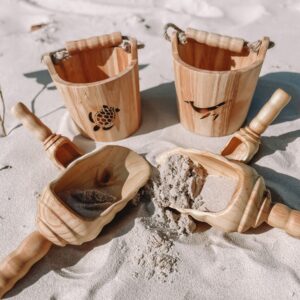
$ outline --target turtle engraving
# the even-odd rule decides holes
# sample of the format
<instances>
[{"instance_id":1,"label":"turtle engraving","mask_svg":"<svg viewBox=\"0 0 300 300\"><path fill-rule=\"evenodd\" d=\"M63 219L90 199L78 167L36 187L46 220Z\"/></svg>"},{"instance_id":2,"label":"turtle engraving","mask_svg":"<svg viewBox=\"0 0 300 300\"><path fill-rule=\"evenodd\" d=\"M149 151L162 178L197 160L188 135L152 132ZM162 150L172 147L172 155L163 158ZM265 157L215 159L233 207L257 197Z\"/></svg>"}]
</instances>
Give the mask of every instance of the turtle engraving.
<instances>
[{"instance_id":1,"label":"turtle engraving","mask_svg":"<svg viewBox=\"0 0 300 300\"><path fill-rule=\"evenodd\" d=\"M94 131L98 131L101 127L104 130L108 130L112 128L114 125L114 121L118 112L120 111L120 109L116 107L111 107L103 104L102 109L93 114L91 111L89 114L89 120L93 123L95 124L93 128Z\"/></svg>"},{"instance_id":2,"label":"turtle engraving","mask_svg":"<svg viewBox=\"0 0 300 300\"><path fill-rule=\"evenodd\" d=\"M200 118L200 119L204 119L210 116L212 116L214 121L215 120L218 118L218 117L220 113L218 112L218 108L224 106L226 103L226 101L221 102L218 104L214 106L204 108L200 108L196 106L195 106L193 101L184 101L184 102L189 104L192 106L193 110L197 112L198 113L203 114Z\"/></svg>"}]
</instances>

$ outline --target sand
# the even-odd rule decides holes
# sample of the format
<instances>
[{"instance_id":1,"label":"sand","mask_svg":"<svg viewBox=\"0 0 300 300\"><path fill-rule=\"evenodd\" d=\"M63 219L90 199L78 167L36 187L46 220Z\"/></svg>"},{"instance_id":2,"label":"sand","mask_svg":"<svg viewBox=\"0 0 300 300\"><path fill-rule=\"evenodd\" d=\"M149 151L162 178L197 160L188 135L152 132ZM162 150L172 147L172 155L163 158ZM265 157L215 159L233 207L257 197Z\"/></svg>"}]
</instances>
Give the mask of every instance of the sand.
<instances>
[{"instance_id":1,"label":"sand","mask_svg":"<svg viewBox=\"0 0 300 300\"><path fill-rule=\"evenodd\" d=\"M209 175L206 179L205 183L201 192L201 196L200 200L193 204L193 208L203 211L215 212L219 212L226 208L230 202L237 186L237 181L231 178L225 176L221 176Z\"/></svg>"},{"instance_id":2,"label":"sand","mask_svg":"<svg viewBox=\"0 0 300 300\"><path fill-rule=\"evenodd\" d=\"M36 195L60 173L47 158L38 142L9 114L9 110L16 101L24 101L52 130L66 135L85 151L91 151L105 145L82 138L75 130L45 67L40 62L40 56L44 53L64 47L64 41L121 30L123 34L133 35L146 44L145 49L139 51L140 79L143 119L142 127L131 137L116 143L130 148L143 155L154 164L157 156L163 152L178 147L194 148L218 153L230 137L215 138L201 137L185 130L178 122L170 44L162 39L162 26L168 22L174 22L182 28L189 26L239 37L253 41L266 35L276 42L276 47L268 52L249 113L248 122L277 87L281 87L292 95L293 100L263 135L261 151L251 164L265 179L275 201L282 201L300 210L299 158L300 140L300 88L299 31L300 4L298 0L255 0L246 2L235 0L189 0L185 1L165 0L156 1L132 0L125 2L118 0L105 1L101 0L38 0L32 1L2 0L0 4L0 80L5 106L5 128L8 136L0 138L0 260L16 248L23 238L35 229ZM150 237L141 229L146 226L143 218L153 217L154 209L152 202L142 202L137 207L129 206L110 224L106 227L96 240L78 247L69 246L62 248L53 247L47 256L7 295L7 299L64 299L195 299L298 299L300 295L299 241L279 230L264 226L243 235L237 233L225 234L204 224L199 224L196 232L173 241L168 253L176 259L176 269L163 281L155 275L148 279L149 275L134 277L135 272L141 273L143 267L136 262L142 254L135 251L135 247L140 247L142 252ZM49 24L30 33L30 26L43 23ZM2 106L0 102L0 114L3 119ZM137 244L137 230L139 234L140 244Z\"/></svg>"},{"instance_id":3,"label":"sand","mask_svg":"<svg viewBox=\"0 0 300 300\"><path fill-rule=\"evenodd\" d=\"M196 205L197 207L202 199L200 194L207 176L206 170L201 165L195 165L191 159L185 156L176 154L168 157L164 163L158 167L158 174L153 178L154 190L154 200L159 207L188 208L192 208Z\"/></svg>"},{"instance_id":4,"label":"sand","mask_svg":"<svg viewBox=\"0 0 300 300\"><path fill-rule=\"evenodd\" d=\"M153 215L137 219L135 230L136 238L131 248L131 252L128 256L136 270L133 274L134 278L152 279L161 282L173 282L175 276L181 276L180 271L178 275L178 265L182 259L180 254L176 250L174 242L179 240L184 241L188 235L195 233L197 229L197 222L185 214L181 214L175 209L186 208L190 208L205 211L216 212L225 208L231 198L237 183L225 177L208 175L207 171L199 164L195 164L189 157L177 154L170 156L160 165L153 169L151 181L141 190L139 200L154 204Z\"/></svg>"},{"instance_id":5,"label":"sand","mask_svg":"<svg viewBox=\"0 0 300 300\"><path fill-rule=\"evenodd\" d=\"M112 195L105 193L99 189L86 189L82 190L71 190L65 191L60 193L59 196L69 207L81 216L85 218L92 219L96 218L105 210L118 200L117 198Z\"/></svg>"},{"instance_id":6,"label":"sand","mask_svg":"<svg viewBox=\"0 0 300 300\"><path fill-rule=\"evenodd\" d=\"M209 175L206 169L199 164L194 164L192 160L189 157L176 154L168 157L164 163L158 166L157 173L153 177L153 189L154 195L153 200L158 207L167 208L165 207L178 208L188 208L212 212L219 212L226 208L232 197L237 186L237 181L231 178L224 176Z\"/></svg>"}]
</instances>

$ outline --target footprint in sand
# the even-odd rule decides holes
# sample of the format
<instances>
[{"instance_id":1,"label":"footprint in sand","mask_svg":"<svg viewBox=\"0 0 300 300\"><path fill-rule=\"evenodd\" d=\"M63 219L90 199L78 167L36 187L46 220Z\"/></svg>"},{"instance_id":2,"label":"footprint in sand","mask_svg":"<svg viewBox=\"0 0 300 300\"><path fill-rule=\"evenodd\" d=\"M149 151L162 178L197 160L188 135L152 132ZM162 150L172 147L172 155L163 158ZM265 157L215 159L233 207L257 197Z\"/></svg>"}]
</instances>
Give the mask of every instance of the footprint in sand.
<instances>
[{"instance_id":1,"label":"footprint in sand","mask_svg":"<svg viewBox=\"0 0 300 300\"><path fill-rule=\"evenodd\" d=\"M133 14L135 15L131 15L125 18L124 23L125 21L126 25L133 26L138 24L143 23L145 22L145 18L144 18L141 16L137 14Z\"/></svg>"},{"instance_id":2,"label":"footprint in sand","mask_svg":"<svg viewBox=\"0 0 300 300\"><path fill-rule=\"evenodd\" d=\"M226 12L230 19L231 19L237 24L240 26L244 26L253 23L265 15L269 14L268 13L263 5L257 4L249 5L251 4L237 4L239 5L230 6L230 8Z\"/></svg>"},{"instance_id":3,"label":"footprint in sand","mask_svg":"<svg viewBox=\"0 0 300 300\"><path fill-rule=\"evenodd\" d=\"M49 15L45 13L40 13L40 11L34 7L30 7L26 6L18 5L18 2L11 5L2 5L0 12L0 37L6 36L28 32L30 31L32 25L43 24L47 24L51 22ZM11 16L18 16L17 22L16 19Z\"/></svg>"},{"instance_id":4,"label":"footprint in sand","mask_svg":"<svg viewBox=\"0 0 300 300\"><path fill-rule=\"evenodd\" d=\"M129 12L134 13L138 13L143 10L137 1L133 4L120 0L115 0L111 2L103 0L67 0L63 1L59 0L36 0L29 3L32 4L30 5L40 8L46 9L52 12L59 13L64 13L91 16L103 16L112 15L125 14Z\"/></svg>"},{"instance_id":5,"label":"footprint in sand","mask_svg":"<svg viewBox=\"0 0 300 300\"><path fill-rule=\"evenodd\" d=\"M201 1L187 0L183 1L171 0L166 0L165 2L161 1L160 0L161 4L158 6L162 6L170 10L181 13L185 13L194 16L205 18L218 18L223 16L224 15L223 11L219 8L213 5L212 5L205 1Z\"/></svg>"}]
</instances>

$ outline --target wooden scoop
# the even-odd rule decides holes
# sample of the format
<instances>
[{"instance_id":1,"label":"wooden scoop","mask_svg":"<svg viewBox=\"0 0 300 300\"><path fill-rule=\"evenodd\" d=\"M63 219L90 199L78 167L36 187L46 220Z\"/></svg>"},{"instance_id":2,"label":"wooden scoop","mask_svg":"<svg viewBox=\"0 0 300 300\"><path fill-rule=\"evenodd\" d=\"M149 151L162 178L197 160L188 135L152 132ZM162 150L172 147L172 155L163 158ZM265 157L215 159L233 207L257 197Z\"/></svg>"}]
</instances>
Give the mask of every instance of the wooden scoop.
<instances>
[{"instance_id":1,"label":"wooden scoop","mask_svg":"<svg viewBox=\"0 0 300 300\"><path fill-rule=\"evenodd\" d=\"M229 160L222 156L206 152L190 149L183 149L179 148L162 154L157 160L160 165L171 155L180 154L189 157L196 165L199 164L206 169L208 175L227 176L237 180L237 186L232 198L224 210L217 212L202 211L195 209L190 209L171 206L181 213L188 214L196 220L207 223L213 226L217 227L226 232L244 232L252 227L255 228L265 222L274 227L282 229L294 237L300 237L300 211L290 209L286 205L278 203L275 204L271 202L271 196L265 185L264 179L251 167L239 162Z\"/></svg>"},{"instance_id":2,"label":"wooden scoop","mask_svg":"<svg viewBox=\"0 0 300 300\"><path fill-rule=\"evenodd\" d=\"M77 158L83 155L83 152L73 143L66 137L53 133L47 126L42 123L40 119L35 116L23 103L19 102L14 106L12 107L11 112L28 130L32 132L35 137L43 143L45 151L46 151L48 156L54 163L58 168L63 169L68 166L68 164Z\"/></svg>"},{"instance_id":3,"label":"wooden scoop","mask_svg":"<svg viewBox=\"0 0 300 300\"><path fill-rule=\"evenodd\" d=\"M109 223L127 204L137 193L140 188L144 186L150 177L151 171L149 164L139 155L130 149L119 146L107 146L101 149L80 157L70 164L54 181L50 182L44 190L38 203L37 219L37 230L24 239L20 246L0 263L0 298L14 286L16 282L24 276L36 262L46 255L52 244L63 246L69 244L78 245L95 239L105 225ZM113 195L116 201L103 211L93 220L83 218L70 208L59 195L73 189L85 190L90 189L98 189L105 193ZM34 123L39 128L37 132L41 140L51 132L34 116L26 111L23 105L18 104L23 114L22 119L26 127L35 130ZM53 149L54 153L62 153L59 148L66 144L57 143ZM69 140L69 145L73 150L75 145ZM65 161L64 158L60 158L59 162Z\"/></svg>"},{"instance_id":4,"label":"wooden scoop","mask_svg":"<svg viewBox=\"0 0 300 300\"><path fill-rule=\"evenodd\" d=\"M230 141L229 141L221 152L221 155L225 156L230 159L242 162L248 163L254 156L257 152L259 148L261 135L273 121L284 107L288 104L291 98L286 92L281 89L277 89L268 101L262 108L254 119L250 122L249 126L242 128L234 134Z\"/></svg>"}]
</instances>

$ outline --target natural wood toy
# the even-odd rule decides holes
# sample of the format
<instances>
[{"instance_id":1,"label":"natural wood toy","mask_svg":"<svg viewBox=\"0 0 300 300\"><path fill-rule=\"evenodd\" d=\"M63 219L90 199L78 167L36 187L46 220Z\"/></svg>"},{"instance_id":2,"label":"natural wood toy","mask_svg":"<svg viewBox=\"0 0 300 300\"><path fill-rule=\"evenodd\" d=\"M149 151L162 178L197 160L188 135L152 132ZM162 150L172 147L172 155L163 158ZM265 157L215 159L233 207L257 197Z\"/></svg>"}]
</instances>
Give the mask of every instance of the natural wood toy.
<instances>
[{"instance_id":1,"label":"natural wood toy","mask_svg":"<svg viewBox=\"0 0 300 300\"><path fill-rule=\"evenodd\" d=\"M141 47L134 38L122 36L120 32L116 32L111 34L88 38L76 41L67 42L65 48L44 55L42 59L46 65L55 84L62 96L65 104L73 120L82 134L97 141L113 141L125 138L133 133L139 128L141 120L141 110L138 73L138 60L137 49Z\"/></svg>"},{"instance_id":2,"label":"natural wood toy","mask_svg":"<svg viewBox=\"0 0 300 300\"><path fill-rule=\"evenodd\" d=\"M104 226L110 222L115 216L120 211L134 198L140 188L145 185L150 176L151 170L149 164L139 155L130 149L119 146L108 146L83 156L70 163L66 169L54 180L47 185L39 199L36 222L38 228L22 242L19 247L0 263L0 298L15 285L17 281L23 277L36 262L46 255L53 243L58 246L73 245L80 245L96 238ZM96 190L104 194L110 195L116 200L93 219L89 219L80 215L66 204L63 194L73 190L90 191ZM27 116L21 116L28 129L37 132L32 124L37 124L39 128L37 136L42 136L41 127L45 133L49 133L45 126L35 117L19 104L14 110L22 109L22 114L27 111ZM65 147L58 143L53 148ZM99 209L94 205L89 209ZM59 153L59 149L56 149L55 153Z\"/></svg>"},{"instance_id":3,"label":"natural wood toy","mask_svg":"<svg viewBox=\"0 0 300 300\"><path fill-rule=\"evenodd\" d=\"M162 154L157 161L161 165L167 157L174 154L179 154L187 156L197 165L198 164L204 167L209 175L226 176L237 180L237 186L232 198L225 209L218 212L202 211L195 209L189 209L171 206L181 213L188 214L196 220L207 223L213 226L217 227L226 232L244 232L251 228L255 228L265 222L274 227L282 229L294 237L300 237L300 211L293 210L283 204L271 202L271 195L265 184L264 179L251 167L239 162L229 160L223 156L191 149L183 149L179 148Z\"/></svg>"},{"instance_id":4,"label":"natural wood toy","mask_svg":"<svg viewBox=\"0 0 300 300\"><path fill-rule=\"evenodd\" d=\"M23 103L19 102L11 109L12 114L30 131L34 134L36 138L42 142L45 150L48 156L54 163L57 167L61 169L65 169L71 162L83 155L83 152L73 143L66 137L54 133L35 116Z\"/></svg>"},{"instance_id":5,"label":"natural wood toy","mask_svg":"<svg viewBox=\"0 0 300 300\"><path fill-rule=\"evenodd\" d=\"M172 51L175 79L180 121L184 127L193 132L207 136L222 136L231 134L240 128L246 118L257 83L258 78L267 50L273 45L267 36L252 44L240 38L234 38L189 28L184 32L174 24L167 24L165 28L165 37L172 42ZM175 30L170 38L167 31L171 27Z\"/></svg>"},{"instance_id":6,"label":"natural wood toy","mask_svg":"<svg viewBox=\"0 0 300 300\"><path fill-rule=\"evenodd\" d=\"M234 135L229 141L220 154L227 157L227 158L243 162L248 163L258 151L260 143L260 136L267 128L277 116L280 112L289 102L291 98L286 92L281 89L277 89L272 96L259 112L255 118L250 122L249 126L242 128L237 132Z\"/></svg>"}]
</instances>

